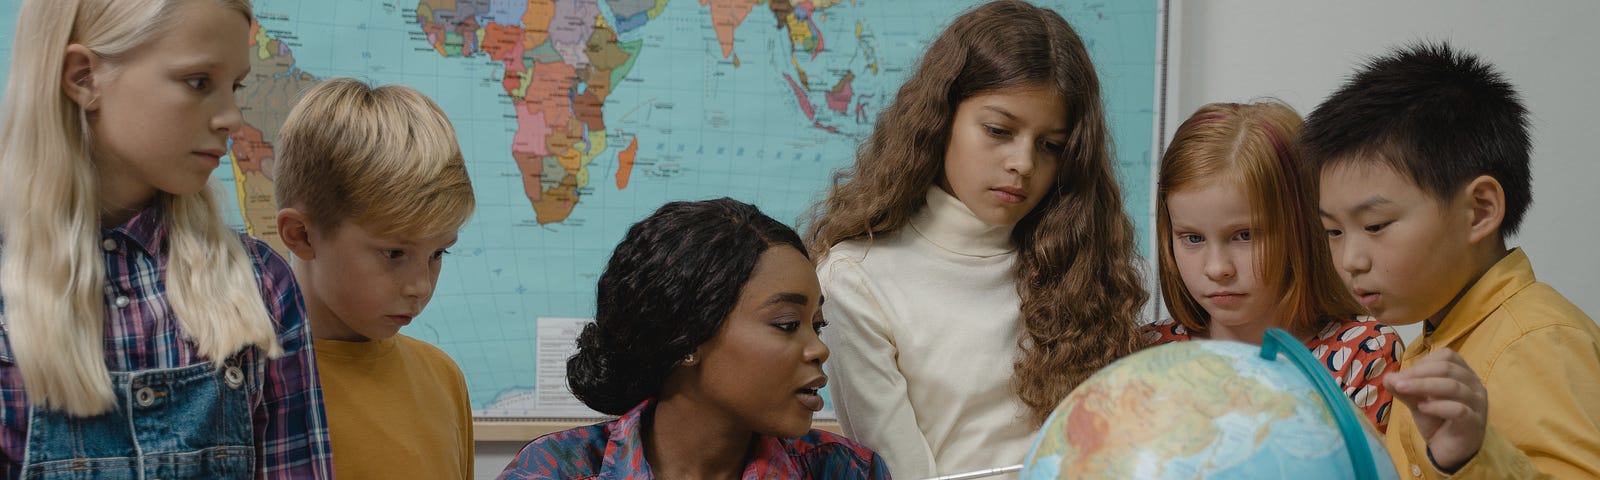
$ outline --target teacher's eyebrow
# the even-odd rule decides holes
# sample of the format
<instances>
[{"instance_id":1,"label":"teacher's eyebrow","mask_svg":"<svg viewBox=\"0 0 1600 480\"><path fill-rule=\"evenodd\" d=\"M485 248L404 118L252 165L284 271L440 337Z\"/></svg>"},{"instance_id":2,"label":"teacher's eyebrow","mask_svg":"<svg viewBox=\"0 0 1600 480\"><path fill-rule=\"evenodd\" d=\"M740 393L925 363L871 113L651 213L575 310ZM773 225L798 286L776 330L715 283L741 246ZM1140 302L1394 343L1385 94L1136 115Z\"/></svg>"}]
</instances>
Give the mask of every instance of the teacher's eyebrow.
<instances>
[{"instance_id":1,"label":"teacher's eyebrow","mask_svg":"<svg viewBox=\"0 0 1600 480\"><path fill-rule=\"evenodd\" d=\"M768 306L780 303L788 303L802 305L807 305L809 302L809 297L803 294L788 292L781 292L770 297L767 301L763 303L763 306Z\"/></svg>"}]
</instances>

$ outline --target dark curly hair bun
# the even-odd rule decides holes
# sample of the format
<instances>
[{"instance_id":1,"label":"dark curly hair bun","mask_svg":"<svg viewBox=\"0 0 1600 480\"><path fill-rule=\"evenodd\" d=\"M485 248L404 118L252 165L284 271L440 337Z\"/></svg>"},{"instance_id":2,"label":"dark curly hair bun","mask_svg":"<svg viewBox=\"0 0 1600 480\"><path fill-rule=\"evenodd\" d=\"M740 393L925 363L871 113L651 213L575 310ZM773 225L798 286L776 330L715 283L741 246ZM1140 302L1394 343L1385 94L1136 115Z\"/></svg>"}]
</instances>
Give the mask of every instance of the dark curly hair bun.
<instances>
[{"instance_id":1,"label":"dark curly hair bun","mask_svg":"<svg viewBox=\"0 0 1600 480\"><path fill-rule=\"evenodd\" d=\"M578 352L567 361L568 384L572 393L588 407L605 414L620 415L659 393L668 376L683 357L716 335L726 317L731 313L762 254L771 246L789 246L806 255L806 250L794 230L761 213L755 206L727 198L706 201L668 203L630 228L613 253L598 282L595 322L584 327L577 341Z\"/></svg>"}]
</instances>

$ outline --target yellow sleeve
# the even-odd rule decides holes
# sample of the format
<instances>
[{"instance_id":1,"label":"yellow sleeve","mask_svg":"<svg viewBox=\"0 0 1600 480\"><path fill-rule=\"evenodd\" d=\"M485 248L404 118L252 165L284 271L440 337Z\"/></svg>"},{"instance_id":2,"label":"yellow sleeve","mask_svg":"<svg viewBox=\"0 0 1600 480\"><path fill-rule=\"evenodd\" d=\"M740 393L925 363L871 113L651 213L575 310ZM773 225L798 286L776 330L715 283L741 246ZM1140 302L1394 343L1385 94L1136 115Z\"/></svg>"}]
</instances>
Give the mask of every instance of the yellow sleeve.
<instances>
[{"instance_id":1,"label":"yellow sleeve","mask_svg":"<svg viewBox=\"0 0 1600 480\"><path fill-rule=\"evenodd\" d=\"M818 270L824 297L823 314L830 326L822 334L832 353L827 363L831 396L844 433L879 454L888 464L891 475L897 478L925 478L935 475L936 465L931 448L917 423L916 416L908 396L906 378L897 366L897 350L889 316L878 300L865 274L856 263L843 259L833 259L822 264Z\"/></svg>"},{"instance_id":2,"label":"yellow sleeve","mask_svg":"<svg viewBox=\"0 0 1600 480\"><path fill-rule=\"evenodd\" d=\"M1492 479L1517 478L1600 478L1600 340L1588 332L1567 326L1553 325L1533 331L1510 343L1491 360L1484 382L1489 394L1489 428L1479 452L1451 478Z\"/></svg>"},{"instance_id":3,"label":"yellow sleeve","mask_svg":"<svg viewBox=\"0 0 1600 480\"><path fill-rule=\"evenodd\" d=\"M460 437L462 451L466 453L461 462L462 479L474 479L475 457L475 438L471 404L464 376L458 366L451 362L452 370L455 376L456 390L458 399L457 403L459 411L458 416L463 433Z\"/></svg>"}]
</instances>

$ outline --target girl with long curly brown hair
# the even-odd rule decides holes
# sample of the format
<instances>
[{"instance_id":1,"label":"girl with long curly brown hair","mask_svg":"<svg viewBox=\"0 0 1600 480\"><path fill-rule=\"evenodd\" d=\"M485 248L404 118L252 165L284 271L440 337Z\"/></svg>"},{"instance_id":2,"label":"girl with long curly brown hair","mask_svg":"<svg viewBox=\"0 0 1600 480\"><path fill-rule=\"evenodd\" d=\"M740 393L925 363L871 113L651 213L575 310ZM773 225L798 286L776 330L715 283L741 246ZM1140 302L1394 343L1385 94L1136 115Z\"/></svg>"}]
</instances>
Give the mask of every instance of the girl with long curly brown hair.
<instances>
[{"instance_id":1,"label":"girl with long curly brown hair","mask_svg":"<svg viewBox=\"0 0 1600 480\"><path fill-rule=\"evenodd\" d=\"M807 233L825 295L824 315L834 327L825 338L833 349L833 398L845 432L884 455L895 478L917 478L1021 462L1035 430L1065 395L1095 370L1139 348L1138 314L1147 297L1136 266L1135 231L1124 211L1113 171L1099 84L1082 39L1059 14L1016 0L985 4L959 17L936 39L859 150L853 167L837 173L827 199L817 206Z\"/></svg>"}]
</instances>

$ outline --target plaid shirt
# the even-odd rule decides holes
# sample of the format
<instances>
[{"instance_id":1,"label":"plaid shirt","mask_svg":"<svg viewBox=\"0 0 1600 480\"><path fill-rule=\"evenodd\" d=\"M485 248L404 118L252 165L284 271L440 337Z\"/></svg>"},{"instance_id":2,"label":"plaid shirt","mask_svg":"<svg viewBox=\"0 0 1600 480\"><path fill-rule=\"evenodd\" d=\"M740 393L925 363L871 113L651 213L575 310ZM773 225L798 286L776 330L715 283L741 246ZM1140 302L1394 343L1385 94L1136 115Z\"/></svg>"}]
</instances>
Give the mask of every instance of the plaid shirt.
<instances>
[{"instance_id":1,"label":"plaid shirt","mask_svg":"<svg viewBox=\"0 0 1600 480\"><path fill-rule=\"evenodd\" d=\"M263 242L246 236L245 241L268 312L274 321L285 356L269 361L260 398L252 399L257 453L255 477L259 479L318 479L333 478L330 446L320 387L302 297L287 263ZM117 228L101 230L106 278L104 337L106 362L112 371L134 371L173 368L208 362L182 334L165 295L166 248L160 201L153 204ZM20 372L13 363L0 362L0 478L18 478L27 437L29 407ZM0 300L0 322L4 322L3 304Z\"/></svg>"},{"instance_id":2,"label":"plaid shirt","mask_svg":"<svg viewBox=\"0 0 1600 480\"><path fill-rule=\"evenodd\" d=\"M569 480L610 479L652 479L653 475L646 460L642 440L643 419L654 407L653 401L647 400L616 420L545 435L529 443L500 475L500 479L546 479ZM754 442L741 478L745 480L862 479L885 480L889 479L888 466L879 455L847 438L819 430L812 430L805 435L792 439L759 436Z\"/></svg>"}]
</instances>

